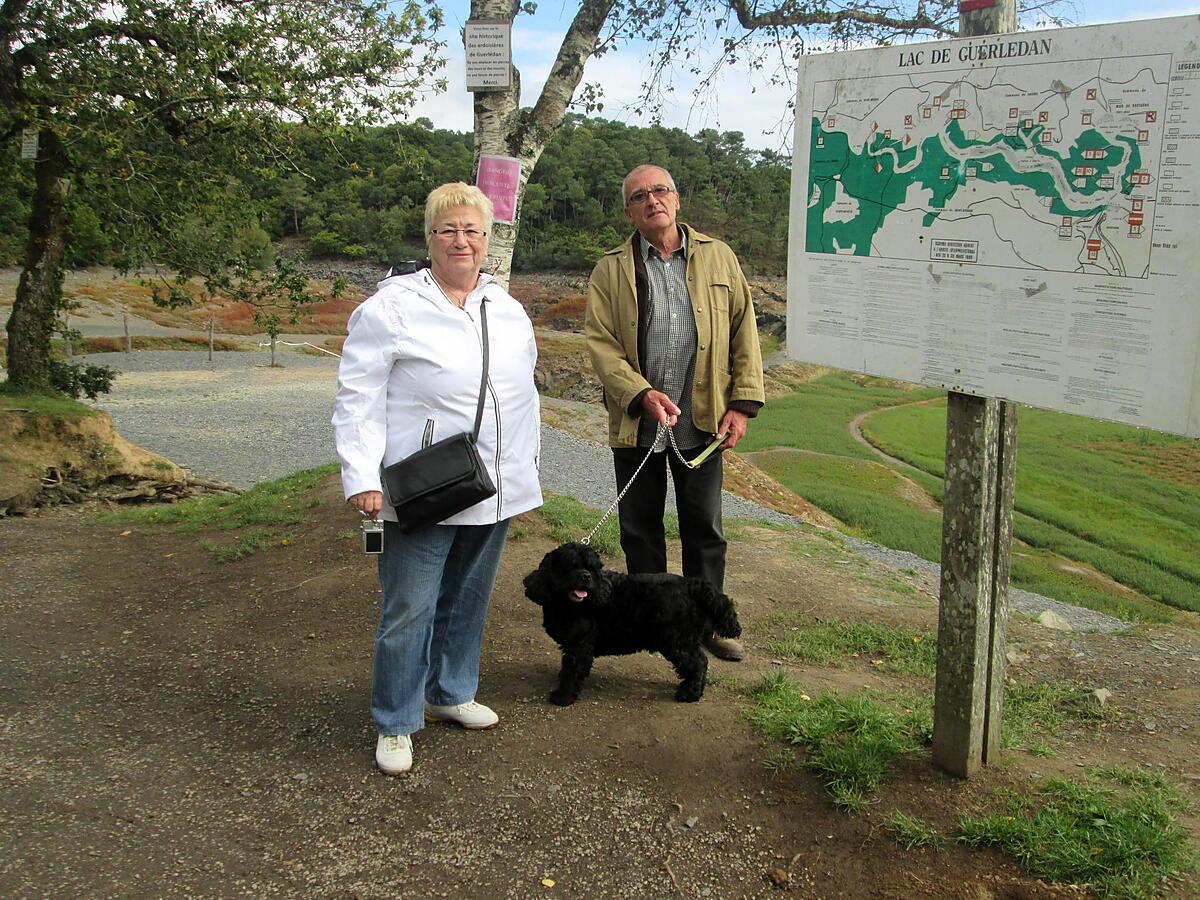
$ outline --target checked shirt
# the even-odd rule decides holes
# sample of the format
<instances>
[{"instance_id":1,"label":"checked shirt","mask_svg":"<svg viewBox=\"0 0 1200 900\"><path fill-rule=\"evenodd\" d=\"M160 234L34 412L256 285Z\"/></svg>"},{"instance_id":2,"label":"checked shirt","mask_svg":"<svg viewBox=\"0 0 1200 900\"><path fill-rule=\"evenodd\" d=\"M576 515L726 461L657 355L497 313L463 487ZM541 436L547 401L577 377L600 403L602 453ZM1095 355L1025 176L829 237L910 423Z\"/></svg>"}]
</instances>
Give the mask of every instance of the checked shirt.
<instances>
[{"instance_id":1,"label":"checked shirt","mask_svg":"<svg viewBox=\"0 0 1200 900\"><path fill-rule=\"evenodd\" d=\"M643 374L654 388L668 394L681 411L674 429L676 444L682 448L698 447L710 439L694 426L692 416L692 391L697 345L697 329L685 278L687 251L686 233L681 230L682 245L665 260L642 236L638 238L649 284ZM649 447L653 443L657 423L648 416L643 416L639 429L638 446ZM657 453L665 448L667 439L665 435L655 447Z\"/></svg>"}]
</instances>

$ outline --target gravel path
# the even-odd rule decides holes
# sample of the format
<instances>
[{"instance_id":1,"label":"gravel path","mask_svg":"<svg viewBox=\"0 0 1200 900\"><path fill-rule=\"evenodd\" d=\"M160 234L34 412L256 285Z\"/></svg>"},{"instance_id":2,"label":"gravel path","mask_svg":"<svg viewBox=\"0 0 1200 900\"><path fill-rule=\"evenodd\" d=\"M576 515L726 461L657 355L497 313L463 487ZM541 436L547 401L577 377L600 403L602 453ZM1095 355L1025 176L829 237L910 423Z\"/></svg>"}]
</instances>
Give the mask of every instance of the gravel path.
<instances>
[{"instance_id":1,"label":"gravel path","mask_svg":"<svg viewBox=\"0 0 1200 900\"><path fill-rule=\"evenodd\" d=\"M269 353L229 352L215 354L210 367L206 354L186 351L93 354L86 360L120 370L111 393L99 401L123 436L136 444L166 456L198 475L244 488L306 468L336 461L329 422L337 368L336 358L281 352L282 368L269 368ZM610 455L605 447L549 426L543 426L541 478L545 490L574 498L604 510L615 498ZM1034 616L1048 609L1064 617L1077 631L1114 631L1129 627L1119 619L1013 588L1008 592L1011 608ZM907 552L892 550L857 538L843 536L848 545L862 554L890 566L938 574L939 566ZM726 515L795 524L798 520L726 492L723 501Z\"/></svg>"}]
</instances>

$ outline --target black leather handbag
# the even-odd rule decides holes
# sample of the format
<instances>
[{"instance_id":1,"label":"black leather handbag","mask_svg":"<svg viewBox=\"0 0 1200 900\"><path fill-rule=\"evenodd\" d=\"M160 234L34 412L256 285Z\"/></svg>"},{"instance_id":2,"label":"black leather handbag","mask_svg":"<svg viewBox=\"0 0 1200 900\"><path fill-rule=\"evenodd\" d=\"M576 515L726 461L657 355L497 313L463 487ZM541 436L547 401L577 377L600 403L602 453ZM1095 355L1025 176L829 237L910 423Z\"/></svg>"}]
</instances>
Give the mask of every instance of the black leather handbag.
<instances>
[{"instance_id":1,"label":"black leather handbag","mask_svg":"<svg viewBox=\"0 0 1200 900\"><path fill-rule=\"evenodd\" d=\"M461 433L438 441L383 469L382 480L389 502L395 508L400 529L407 532L444 520L496 494L496 488L479 455L476 444L482 421L488 372L489 352L485 299L480 306L483 341L483 361L481 382L474 428L471 433Z\"/></svg>"}]
</instances>

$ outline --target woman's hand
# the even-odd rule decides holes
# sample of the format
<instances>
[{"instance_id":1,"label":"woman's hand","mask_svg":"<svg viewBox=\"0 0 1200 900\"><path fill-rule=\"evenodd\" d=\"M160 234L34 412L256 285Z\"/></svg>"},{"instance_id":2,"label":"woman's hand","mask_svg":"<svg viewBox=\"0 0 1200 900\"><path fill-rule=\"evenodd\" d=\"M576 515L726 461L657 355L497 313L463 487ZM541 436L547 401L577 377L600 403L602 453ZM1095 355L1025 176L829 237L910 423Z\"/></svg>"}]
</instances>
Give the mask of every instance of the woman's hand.
<instances>
[{"instance_id":1,"label":"woman's hand","mask_svg":"<svg viewBox=\"0 0 1200 900\"><path fill-rule=\"evenodd\" d=\"M364 491L349 497L346 502L353 508L373 519L377 517L382 508L383 500L382 491Z\"/></svg>"}]
</instances>

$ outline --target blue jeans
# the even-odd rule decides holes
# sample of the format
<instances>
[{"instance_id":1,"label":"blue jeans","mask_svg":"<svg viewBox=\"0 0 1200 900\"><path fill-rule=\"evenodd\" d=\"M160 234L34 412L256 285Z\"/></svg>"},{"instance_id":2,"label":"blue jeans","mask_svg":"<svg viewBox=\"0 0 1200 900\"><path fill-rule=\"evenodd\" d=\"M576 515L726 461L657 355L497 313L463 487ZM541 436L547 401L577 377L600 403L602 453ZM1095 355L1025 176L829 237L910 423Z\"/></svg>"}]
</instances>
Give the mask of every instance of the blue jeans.
<instances>
[{"instance_id":1,"label":"blue jeans","mask_svg":"<svg viewBox=\"0 0 1200 900\"><path fill-rule=\"evenodd\" d=\"M404 534L395 523L385 522L384 551L377 562L383 597L380 624L376 638L371 706L374 723L381 735L412 734L424 725L424 703L455 705L473 700L477 689L483 627L509 523L505 520L492 525L470 526L430 526Z\"/></svg>"}]
</instances>

